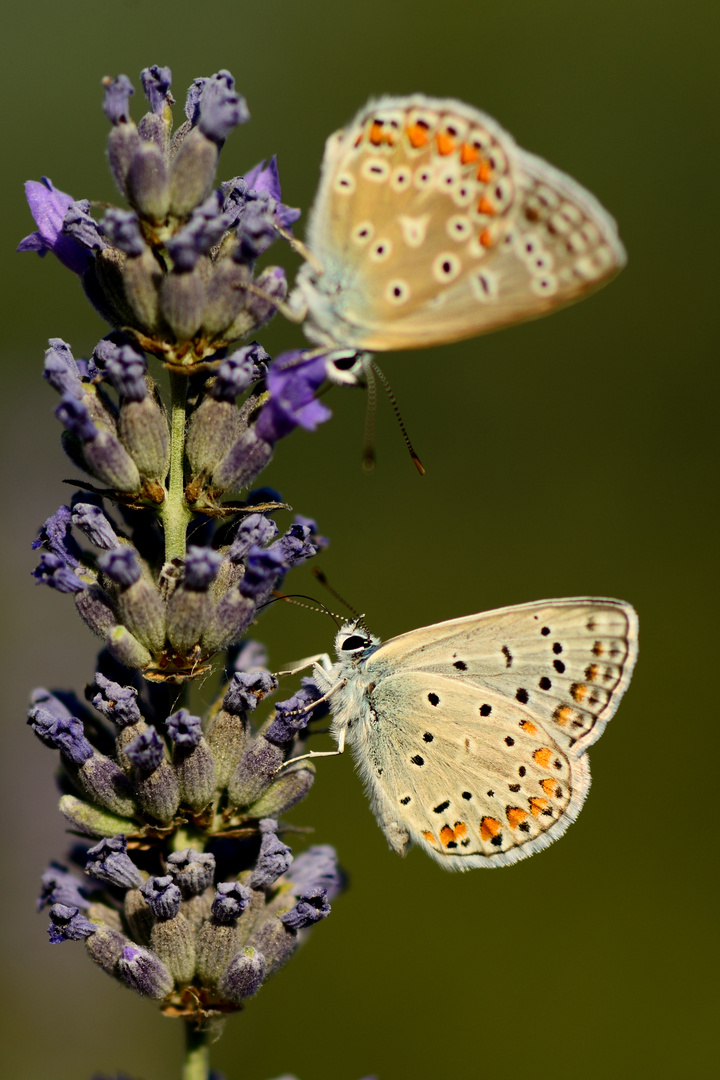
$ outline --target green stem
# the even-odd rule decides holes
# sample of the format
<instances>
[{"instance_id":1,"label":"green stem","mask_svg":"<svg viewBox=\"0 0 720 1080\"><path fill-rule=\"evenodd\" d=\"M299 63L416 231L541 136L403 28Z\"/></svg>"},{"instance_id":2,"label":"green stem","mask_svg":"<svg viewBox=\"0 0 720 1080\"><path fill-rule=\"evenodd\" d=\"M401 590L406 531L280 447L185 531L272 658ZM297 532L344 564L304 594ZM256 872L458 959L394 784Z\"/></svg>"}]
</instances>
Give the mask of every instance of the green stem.
<instances>
[{"instance_id":1,"label":"green stem","mask_svg":"<svg viewBox=\"0 0 720 1080\"><path fill-rule=\"evenodd\" d=\"M193 1022L185 1021L186 1039L186 1049L181 1080L208 1080L209 1072L209 1056L208 1033L203 1031L198 1031Z\"/></svg>"},{"instance_id":2,"label":"green stem","mask_svg":"<svg viewBox=\"0 0 720 1080\"><path fill-rule=\"evenodd\" d=\"M186 547L186 530L192 516L185 499L184 488L184 460L186 413L187 377L171 371L170 375L171 395L171 444L169 482L161 513L165 536L165 559L184 558Z\"/></svg>"}]
</instances>

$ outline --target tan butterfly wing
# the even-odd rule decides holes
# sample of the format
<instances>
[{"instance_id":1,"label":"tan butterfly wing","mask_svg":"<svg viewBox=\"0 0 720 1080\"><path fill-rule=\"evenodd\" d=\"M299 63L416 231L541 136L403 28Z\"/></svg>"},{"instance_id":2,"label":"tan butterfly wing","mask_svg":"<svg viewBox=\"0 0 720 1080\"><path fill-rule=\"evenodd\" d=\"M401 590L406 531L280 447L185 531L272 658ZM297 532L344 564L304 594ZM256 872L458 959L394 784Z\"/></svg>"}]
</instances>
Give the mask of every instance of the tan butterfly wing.
<instances>
[{"instance_id":1,"label":"tan butterfly wing","mask_svg":"<svg viewBox=\"0 0 720 1080\"><path fill-rule=\"evenodd\" d=\"M301 269L297 286L309 309L308 336L321 343L376 350L422 347L469 337L538 316L580 298L608 281L624 265L625 255L613 221L589 192L550 165L517 147L512 137L488 116L462 103L419 96L383 99L364 108L348 128L328 140L319 189L309 227L308 244L326 271L319 277L309 265Z\"/></svg>"},{"instance_id":2,"label":"tan butterfly wing","mask_svg":"<svg viewBox=\"0 0 720 1080\"><path fill-rule=\"evenodd\" d=\"M551 844L578 815L591 781L585 749L599 737L628 685L637 654L637 617L630 605L614 600L580 598L545 601L492 611L415 630L382 644L365 663L371 723L356 727L350 737L378 820L395 850L402 851L407 841L414 841L450 870L510 864Z\"/></svg>"}]
</instances>

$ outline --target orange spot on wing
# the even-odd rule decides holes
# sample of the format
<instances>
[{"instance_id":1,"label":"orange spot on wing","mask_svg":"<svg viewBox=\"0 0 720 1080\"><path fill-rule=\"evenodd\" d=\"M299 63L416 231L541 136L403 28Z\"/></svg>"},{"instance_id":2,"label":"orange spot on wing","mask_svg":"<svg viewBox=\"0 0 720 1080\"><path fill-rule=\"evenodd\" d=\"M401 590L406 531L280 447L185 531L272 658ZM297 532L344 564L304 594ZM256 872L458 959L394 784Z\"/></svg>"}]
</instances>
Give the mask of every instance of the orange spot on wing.
<instances>
[{"instance_id":1,"label":"orange spot on wing","mask_svg":"<svg viewBox=\"0 0 720 1080\"><path fill-rule=\"evenodd\" d=\"M493 243L493 239L491 234L488 229L484 229L479 236L479 241L482 246L487 248L491 247Z\"/></svg>"},{"instance_id":2,"label":"orange spot on wing","mask_svg":"<svg viewBox=\"0 0 720 1080\"><path fill-rule=\"evenodd\" d=\"M455 822L454 827L454 834L456 839L463 839L467 834L468 829L466 823L462 822Z\"/></svg>"},{"instance_id":3,"label":"orange spot on wing","mask_svg":"<svg viewBox=\"0 0 720 1080\"><path fill-rule=\"evenodd\" d=\"M508 807L506 810L506 814L510 827L514 829L518 827L528 816L527 812L517 807Z\"/></svg>"},{"instance_id":4,"label":"orange spot on wing","mask_svg":"<svg viewBox=\"0 0 720 1080\"><path fill-rule=\"evenodd\" d=\"M437 841L433 833L429 831L424 831L422 834L423 838L429 843L437 847Z\"/></svg>"},{"instance_id":5,"label":"orange spot on wing","mask_svg":"<svg viewBox=\"0 0 720 1080\"><path fill-rule=\"evenodd\" d=\"M491 817L486 816L482 819L480 827L480 836L483 841L488 842L500 832L502 827L501 822Z\"/></svg>"},{"instance_id":6,"label":"orange spot on wing","mask_svg":"<svg viewBox=\"0 0 720 1080\"><path fill-rule=\"evenodd\" d=\"M584 684L580 684L576 683L571 686L570 693L573 699L577 702L582 702L588 694L588 687Z\"/></svg>"},{"instance_id":7,"label":"orange spot on wing","mask_svg":"<svg viewBox=\"0 0 720 1080\"><path fill-rule=\"evenodd\" d=\"M569 722L573 714L573 710L568 706L560 706L555 711L554 718L559 725L563 725Z\"/></svg>"},{"instance_id":8,"label":"orange spot on wing","mask_svg":"<svg viewBox=\"0 0 720 1080\"><path fill-rule=\"evenodd\" d=\"M372 145L377 146L381 145L384 140L383 129L383 125L377 121L374 121L371 126L369 134L369 139Z\"/></svg>"},{"instance_id":9,"label":"orange spot on wing","mask_svg":"<svg viewBox=\"0 0 720 1080\"><path fill-rule=\"evenodd\" d=\"M519 726L528 734L533 735L537 734L537 728L530 720L526 720L521 721Z\"/></svg>"},{"instance_id":10,"label":"orange spot on wing","mask_svg":"<svg viewBox=\"0 0 720 1080\"><path fill-rule=\"evenodd\" d=\"M426 146L428 142L428 130L426 125L418 123L406 127L406 133L412 147L416 149Z\"/></svg>"},{"instance_id":11,"label":"orange spot on wing","mask_svg":"<svg viewBox=\"0 0 720 1080\"><path fill-rule=\"evenodd\" d=\"M453 138L446 132L438 132L436 135L436 141L439 154L443 156L451 154L455 149L456 144Z\"/></svg>"},{"instance_id":12,"label":"orange spot on wing","mask_svg":"<svg viewBox=\"0 0 720 1080\"><path fill-rule=\"evenodd\" d=\"M599 669L598 665L590 665L585 672L585 676L590 682L594 681L597 677Z\"/></svg>"},{"instance_id":13,"label":"orange spot on wing","mask_svg":"<svg viewBox=\"0 0 720 1080\"><path fill-rule=\"evenodd\" d=\"M493 216L496 214L496 210L492 203L486 196L482 196L477 205L477 211L488 216Z\"/></svg>"},{"instance_id":14,"label":"orange spot on wing","mask_svg":"<svg viewBox=\"0 0 720 1080\"><path fill-rule=\"evenodd\" d=\"M461 164L466 165L474 162L478 159L479 153L477 148L467 143L463 143L460 152L460 156Z\"/></svg>"},{"instance_id":15,"label":"orange spot on wing","mask_svg":"<svg viewBox=\"0 0 720 1080\"><path fill-rule=\"evenodd\" d=\"M477 171L477 178L480 182L487 183L492 179L492 169L487 161L482 160Z\"/></svg>"},{"instance_id":16,"label":"orange spot on wing","mask_svg":"<svg viewBox=\"0 0 720 1080\"><path fill-rule=\"evenodd\" d=\"M605 648L601 641L596 641L593 647L592 652L596 657L601 657L605 652Z\"/></svg>"},{"instance_id":17,"label":"orange spot on wing","mask_svg":"<svg viewBox=\"0 0 720 1080\"><path fill-rule=\"evenodd\" d=\"M551 778L546 778L540 782L540 787L544 790L545 794L552 797L556 790L556 782Z\"/></svg>"},{"instance_id":18,"label":"orange spot on wing","mask_svg":"<svg viewBox=\"0 0 720 1080\"><path fill-rule=\"evenodd\" d=\"M530 798L529 801L530 809L534 817L538 817L548 806L548 800L543 798Z\"/></svg>"},{"instance_id":19,"label":"orange spot on wing","mask_svg":"<svg viewBox=\"0 0 720 1080\"><path fill-rule=\"evenodd\" d=\"M552 757L552 752L550 748L545 747L537 750L533 753L533 759L543 768L548 768Z\"/></svg>"},{"instance_id":20,"label":"orange spot on wing","mask_svg":"<svg viewBox=\"0 0 720 1080\"><path fill-rule=\"evenodd\" d=\"M445 825L440 832L440 839L443 845L446 846L451 842L455 840L455 833L452 827Z\"/></svg>"}]
</instances>

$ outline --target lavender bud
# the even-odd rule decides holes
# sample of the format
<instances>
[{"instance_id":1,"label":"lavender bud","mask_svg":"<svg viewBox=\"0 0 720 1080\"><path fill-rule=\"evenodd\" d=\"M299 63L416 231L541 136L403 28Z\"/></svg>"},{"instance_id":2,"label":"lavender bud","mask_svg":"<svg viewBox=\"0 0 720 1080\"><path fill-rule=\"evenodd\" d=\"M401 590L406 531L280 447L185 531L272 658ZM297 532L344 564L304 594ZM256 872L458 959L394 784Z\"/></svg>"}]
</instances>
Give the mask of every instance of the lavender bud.
<instances>
[{"instance_id":1,"label":"lavender bud","mask_svg":"<svg viewBox=\"0 0 720 1080\"><path fill-rule=\"evenodd\" d=\"M78 612L85 623L92 632L102 638L106 638L117 625L118 619L112 599L107 592L97 585L93 585L75 592L75 601ZM151 658L148 652L148 663Z\"/></svg>"},{"instance_id":2,"label":"lavender bud","mask_svg":"<svg viewBox=\"0 0 720 1080\"><path fill-rule=\"evenodd\" d=\"M123 913L125 922L135 942L146 945L150 943L151 932L155 922L155 918L140 888L126 890L123 905Z\"/></svg>"},{"instance_id":3,"label":"lavender bud","mask_svg":"<svg viewBox=\"0 0 720 1080\"><path fill-rule=\"evenodd\" d=\"M266 978L278 970L288 961L298 945L297 932L283 924L279 918L270 918L262 924L256 933L252 935L249 945L264 956L266 964Z\"/></svg>"},{"instance_id":4,"label":"lavender bud","mask_svg":"<svg viewBox=\"0 0 720 1080\"><path fill-rule=\"evenodd\" d=\"M52 862L50 866L43 874L41 878L41 892L37 902L37 910L41 911L46 905L59 904L86 910L89 906L88 893L89 889L87 883L82 881L60 864Z\"/></svg>"},{"instance_id":5,"label":"lavender bud","mask_svg":"<svg viewBox=\"0 0 720 1080\"><path fill-rule=\"evenodd\" d=\"M174 918L179 912L182 898L180 890L169 874L161 877L151 877L141 886L140 890L153 916L160 921Z\"/></svg>"},{"instance_id":6,"label":"lavender bud","mask_svg":"<svg viewBox=\"0 0 720 1080\"><path fill-rule=\"evenodd\" d=\"M115 835L121 832L125 834L131 834L138 827L132 819L116 815L93 807L74 796L65 795L60 799L59 808L61 813L76 831L86 836L102 838L102 837Z\"/></svg>"},{"instance_id":7,"label":"lavender bud","mask_svg":"<svg viewBox=\"0 0 720 1080\"><path fill-rule=\"evenodd\" d=\"M197 936L197 972L202 981L212 984L216 983L228 967L237 951L237 920L250 902L250 890L236 881L218 884L213 904L211 919L202 925Z\"/></svg>"},{"instance_id":8,"label":"lavender bud","mask_svg":"<svg viewBox=\"0 0 720 1080\"><path fill-rule=\"evenodd\" d=\"M178 781L182 802L189 806L197 813L203 809L211 802L215 789L215 767L212 753L202 734L200 718L189 714L188 710L182 709L167 719L168 734L174 743L173 752L173 765Z\"/></svg>"},{"instance_id":9,"label":"lavender bud","mask_svg":"<svg viewBox=\"0 0 720 1080\"><path fill-rule=\"evenodd\" d=\"M165 277L151 250L146 247L135 257L127 258L122 269L123 294L133 314L132 324L137 325L148 334L152 334L157 330L160 323L160 301L159 292Z\"/></svg>"},{"instance_id":10,"label":"lavender bud","mask_svg":"<svg viewBox=\"0 0 720 1080\"><path fill-rule=\"evenodd\" d=\"M148 100L152 114L162 117L169 106L173 104L174 100L170 90L172 79L171 69L167 67L161 67L157 65L153 65L141 71L141 81L145 95Z\"/></svg>"},{"instance_id":11,"label":"lavender bud","mask_svg":"<svg viewBox=\"0 0 720 1080\"><path fill-rule=\"evenodd\" d=\"M220 992L225 999L239 1005L243 1000L252 996L258 991L265 977L266 971L266 964L265 957L256 948L246 947L240 953L236 954L221 979L219 985Z\"/></svg>"},{"instance_id":12,"label":"lavender bud","mask_svg":"<svg viewBox=\"0 0 720 1080\"><path fill-rule=\"evenodd\" d=\"M298 896L319 886L324 887L330 901L343 889L343 877L338 865L336 852L331 845L313 845L296 858L290 869L286 874L286 879L292 883L294 895Z\"/></svg>"},{"instance_id":13,"label":"lavender bud","mask_svg":"<svg viewBox=\"0 0 720 1080\"><path fill-rule=\"evenodd\" d=\"M186 442L186 453L193 477L210 473L225 454L236 436L240 421L240 414L235 405L226 401L218 401L208 395L191 416Z\"/></svg>"},{"instance_id":14,"label":"lavender bud","mask_svg":"<svg viewBox=\"0 0 720 1080\"><path fill-rule=\"evenodd\" d=\"M252 429L246 429L236 440L213 471L212 486L220 492L231 490L239 490L250 485L269 462L272 456L272 447L256 435Z\"/></svg>"},{"instance_id":15,"label":"lavender bud","mask_svg":"<svg viewBox=\"0 0 720 1080\"><path fill-rule=\"evenodd\" d=\"M205 288L204 275L201 262L194 270L185 273L173 272L164 278L160 293L160 302L163 315L178 341L190 340L201 327L205 300Z\"/></svg>"},{"instance_id":16,"label":"lavender bud","mask_svg":"<svg viewBox=\"0 0 720 1080\"><path fill-rule=\"evenodd\" d=\"M244 98L234 90L234 79L227 70L221 70L205 82L200 95L198 128L206 137L221 145L233 128L250 120L250 115Z\"/></svg>"},{"instance_id":17,"label":"lavender bud","mask_svg":"<svg viewBox=\"0 0 720 1080\"><path fill-rule=\"evenodd\" d=\"M283 760L283 751L260 736L253 740L238 765L228 784L228 792L231 804L238 807L246 807L255 803L270 785ZM274 816L270 811L260 816Z\"/></svg>"},{"instance_id":18,"label":"lavender bud","mask_svg":"<svg viewBox=\"0 0 720 1080\"><path fill-rule=\"evenodd\" d=\"M81 530L94 545L106 550L116 547L120 542L109 520L100 506L89 502L74 502L72 509L72 524Z\"/></svg>"},{"instance_id":19,"label":"lavender bud","mask_svg":"<svg viewBox=\"0 0 720 1080\"><path fill-rule=\"evenodd\" d=\"M227 340L232 340L242 334L230 334L229 330L237 321L245 321L249 332L253 320L243 314L251 294L247 292L247 286L251 283L252 275L250 268L226 257L213 264L213 272L207 284L206 299L203 315L203 331L212 336L225 334Z\"/></svg>"},{"instance_id":20,"label":"lavender bud","mask_svg":"<svg viewBox=\"0 0 720 1080\"><path fill-rule=\"evenodd\" d=\"M236 714L221 708L211 719L208 726L207 743L214 762L215 783L218 790L223 790L238 764L246 748L250 733L247 718L244 713Z\"/></svg>"},{"instance_id":21,"label":"lavender bud","mask_svg":"<svg viewBox=\"0 0 720 1080\"><path fill-rule=\"evenodd\" d=\"M139 887L143 883L144 877L127 854L127 841L124 835L120 834L108 839L104 839L98 844L87 851L86 871L91 877L120 887L124 889Z\"/></svg>"},{"instance_id":22,"label":"lavender bud","mask_svg":"<svg viewBox=\"0 0 720 1080\"><path fill-rule=\"evenodd\" d=\"M279 817L305 798L314 780L316 770L310 761L304 761L296 766L290 766L284 770L248 809L248 816L260 818L265 817Z\"/></svg>"},{"instance_id":23,"label":"lavender bud","mask_svg":"<svg viewBox=\"0 0 720 1080\"><path fill-rule=\"evenodd\" d=\"M125 181L128 200L135 209L146 219L155 223L161 223L167 215L170 202L169 179L164 153L155 143L140 140L131 158Z\"/></svg>"},{"instance_id":24,"label":"lavender bud","mask_svg":"<svg viewBox=\"0 0 720 1080\"><path fill-rule=\"evenodd\" d=\"M121 404L118 420L118 432L123 444L133 459L141 476L147 479L163 482L169 466L170 436L167 418L163 409L153 396L147 395L141 400L126 400Z\"/></svg>"},{"instance_id":25,"label":"lavender bud","mask_svg":"<svg viewBox=\"0 0 720 1080\"><path fill-rule=\"evenodd\" d=\"M223 708L232 713L253 712L263 698L277 689L278 681L276 677L265 669L260 667L245 671L236 671L233 675L223 700Z\"/></svg>"},{"instance_id":26,"label":"lavender bud","mask_svg":"<svg viewBox=\"0 0 720 1080\"><path fill-rule=\"evenodd\" d=\"M265 832L256 864L250 880L250 886L255 889L266 888L273 884L276 880L288 870L293 860L291 849L280 840L274 830ZM270 819L271 823L277 828L277 822Z\"/></svg>"},{"instance_id":27,"label":"lavender bud","mask_svg":"<svg viewBox=\"0 0 720 1080\"><path fill-rule=\"evenodd\" d=\"M139 994L159 1000L165 997L172 991L174 982L170 973L158 956L149 950L128 944L124 948L117 962L118 977Z\"/></svg>"},{"instance_id":28,"label":"lavender bud","mask_svg":"<svg viewBox=\"0 0 720 1080\"><path fill-rule=\"evenodd\" d=\"M101 672L95 672L94 682L100 691L92 698L92 703L95 709L119 727L126 727L137 723L142 719L137 700L137 690L130 686L123 687L104 676Z\"/></svg>"},{"instance_id":29,"label":"lavender bud","mask_svg":"<svg viewBox=\"0 0 720 1080\"><path fill-rule=\"evenodd\" d=\"M142 570L137 553L133 547L122 546L102 554L98 561L101 568L120 588L117 605L122 622L141 643L154 652L159 652L163 647L166 635L165 624L165 607L154 583L142 576Z\"/></svg>"},{"instance_id":30,"label":"lavender bud","mask_svg":"<svg viewBox=\"0 0 720 1080\"><path fill-rule=\"evenodd\" d=\"M184 914L180 913L174 917L158 922L152 927L150 941L152 949L168 969L176 982L180 984L189 983L195 975L196 961L196 947L194 930Z\"/></svg>"},{"instance_id":31,"label":"lavender bud","mask_svg":"<svg viewBox=\"0 0 720 1080\"><path fill-rule=\"evenodd\" d=\"M146 731L135 738L125 749L127 756L136 768L135 792L138 801L145 812L163 823L168 823L173 819L180 803L180 792L177 778L165 755L164 745L153 727L148 727Z\"/></svg>"},{"instance_id":32,"label":"lavender bud","mask_svg":"<svg viewBox=\"0 0 720 1080\"><path fill-rule=\"evenodd\" d=\"M172 158L170 170L170 210L177 217L184 218L207 197L213 185L218 159L218 149L215 143L196 128L188 133Z\"/></svg>"},{"instance_id":33,"label":"lavender bud","mask_svg":"<svg viewBox=\"0 0 720 1080\"><path fill-rule=\"evenodd\" d=\"M123 934L108 926L101 924L95 924L96 928L95 933L88 937L86 941L86 949L90 957L96 963L107 973L112 976L116 976L116 966L124 948L128 943L128 939Z\"/></svg>"},{"instance_id":34,"label":"lavender bud","mask_svg":"<svg viewBox=\"0 0 720 1080\"><path fill-rule=\"evenodd\" d=\"M50 910L50 924L48 928L49 939L51 944L61 943L67 940L81 940L88 937L96 932L97 925L86 918L77 907L69 906L57 902Z\"/></svg>"},{"instance_id":35,"label":"lavender bud","mask_svg":"<svg viewBox=\"0 0 720 1080\"><path fill-rule=\"evenodd\" d=\"M218 883L212 907L212 917L220 923L227 925L234 924L249 904L251 896L249 888L238 881Z\"/></svg>"},{"instance_id":36,"label":"lavender bud","mask_svg":"<svg viewBox=\"0 0 720 1080\"><path fill-rule=\"evenodd\" d=\"M184 851L173 853L167 857L167 872L179 887L185 899L199 895L213 883L215 870L215 857L210 853L200 853L190 847Z\"/></svg>"},{"instance_id":37,"label":"lavender bud","mask_svg":"<svg viewBox=\"0 0 720 1080\"><path fill-rule=\"evenodd\" d=\"M228 557L233 561L239 562L244 559L252 547L261 547L269 543L277 535L278 529L275 522L258 513L252 513L243 519L238 526L235 537L228 551Z\"/></svg>"},{"instance_id":38,"label":"lavender bud","mask_svg":"<svg viewBox=\"0 0 720 1080\"><path fill-rule=\"evenodd\" d=\"M253 598L256 602L264 600L276 585L285 570L282 552L275 547L265 549L257 546L252 546L246 558L246 572L239 587L243 595Z\"/></svg>"},{"instance_id":39,"label":"lavender bud","mask_svg":"<svg viewBox=\"0 0 720 1080\"><path fill-rule=\"evenodd\" d=\"M290 911L281 916L281 920L286 927L296 931L307 927L325 918L330 913L331 909L328 903L326 890L321 886L317 886L302 894L294 908Z\"/></svg>"},{"instance_id":40,"label":"lavender bud","mask_svg":"<svg viewBox=\"0 0 720 1080\"><path fill-rule=\"evenodd\" d=\"M126 667L143 670L151 666L152 662L152 655L142 643L135 638L125 626L115 626L109 633L106 640L107 647L113 658Z\"/></svg>"},{"instance_id":41,"label":"lavender bud","mask_svg":"<svg viewBox=\"0 0 720 1080\"><path fill-rule=\"evenodd\" d=\"M108 77L103 82L105 90L103 104L103 110L108 120L115 126L130 122L129 98L134 94L134 87L126 75L122 74L112 79Z\"/></svg>"},{"instance_id":42,"label":"lavender bud","mask_svg":"<svg viewBox=\"0 0 720 1080\"><path fill-rule=\"evenodd\" d=\"M103 232L112 245L134 260L148 250L141 228L137 213L111 207L106 212L101 223Z\"/></svg>"},{"instance_id":43,"label":"lavender bud","mask_svg":"<svg viewBox=\"0 0 720 1080\"><path fill-rule=\"evenodd\" d=\"M247 629L255 615L256 605L252 600L242 595L235 587L225 594L211 613L201 640L202 654L208 656L225 649Z\"/></svg>"}]
</instances>

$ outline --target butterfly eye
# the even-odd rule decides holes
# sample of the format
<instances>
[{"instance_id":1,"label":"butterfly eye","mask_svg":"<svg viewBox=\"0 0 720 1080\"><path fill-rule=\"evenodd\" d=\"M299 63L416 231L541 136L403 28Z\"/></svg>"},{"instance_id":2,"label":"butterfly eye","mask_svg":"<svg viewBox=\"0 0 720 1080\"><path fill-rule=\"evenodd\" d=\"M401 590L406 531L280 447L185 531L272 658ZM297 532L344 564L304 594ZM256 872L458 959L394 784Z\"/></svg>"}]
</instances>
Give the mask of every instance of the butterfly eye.
<instances>
[{"instance_id":1,"label":"butterfly eye","mask_svg":"<svg viewBox=\"0 0 720 1080\"><path fill-rule=\"evenodd\" d=\"M356 634L354 634L344 640L340 649L344 652L357 652L362 651L371 644L368 639Z\"/></svg>"}]
</instances>

